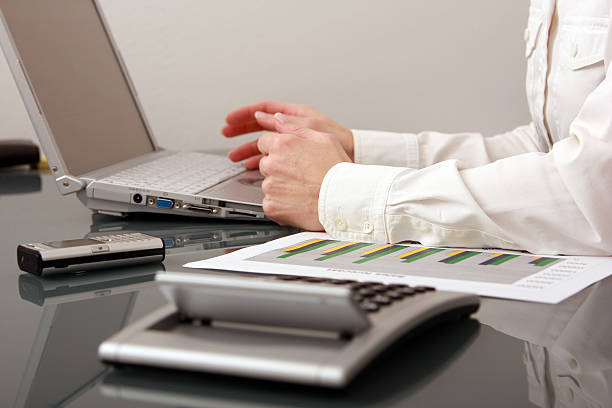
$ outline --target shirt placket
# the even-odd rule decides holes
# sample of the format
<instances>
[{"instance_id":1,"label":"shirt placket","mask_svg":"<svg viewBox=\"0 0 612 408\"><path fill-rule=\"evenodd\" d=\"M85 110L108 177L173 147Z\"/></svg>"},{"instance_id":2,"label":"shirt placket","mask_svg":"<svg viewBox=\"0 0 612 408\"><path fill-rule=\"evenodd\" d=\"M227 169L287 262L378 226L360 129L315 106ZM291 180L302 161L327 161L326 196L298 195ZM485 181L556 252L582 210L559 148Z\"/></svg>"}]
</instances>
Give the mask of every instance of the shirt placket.
<instances>
[{"instance_id":1,"label":"shirt placket","mask_svg":"<svg viewBox=\"0 0 612 408\"><path fill-rule=\"evenodd\" d=\"M545 110L545 104L548 69L548 44L550 28L555 8L555 0L544 0L542 3L544 18L540 39L537 43L534 52L535 63L534 88L534 100L532 102L532 116L536 130L540 139L546 141L550 150L553 146L544 120Z\"/></svg>"}]
</instances>

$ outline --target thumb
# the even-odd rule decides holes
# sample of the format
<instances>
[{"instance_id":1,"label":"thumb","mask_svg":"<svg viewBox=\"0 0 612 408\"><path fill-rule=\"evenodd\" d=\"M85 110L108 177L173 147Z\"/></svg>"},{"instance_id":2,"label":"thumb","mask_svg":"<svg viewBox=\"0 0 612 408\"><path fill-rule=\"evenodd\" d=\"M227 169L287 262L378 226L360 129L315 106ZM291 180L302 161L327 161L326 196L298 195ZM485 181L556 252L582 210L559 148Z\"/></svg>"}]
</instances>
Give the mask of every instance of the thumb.
<instances>
[{"instance_id":1,"label":"thumb","mask_svg":"<svg viewBox=\"0 0 612 408\"><path fill-rule=\"evenodd\" d=\"M305 126L303 122L303 118L293 117L288 116L281 113L277 113L274 115L275 123L275 128L277 132L282 133L289 134L293 134L302 137L308 137L317 132Z\"/></svg>"}]
</instances>

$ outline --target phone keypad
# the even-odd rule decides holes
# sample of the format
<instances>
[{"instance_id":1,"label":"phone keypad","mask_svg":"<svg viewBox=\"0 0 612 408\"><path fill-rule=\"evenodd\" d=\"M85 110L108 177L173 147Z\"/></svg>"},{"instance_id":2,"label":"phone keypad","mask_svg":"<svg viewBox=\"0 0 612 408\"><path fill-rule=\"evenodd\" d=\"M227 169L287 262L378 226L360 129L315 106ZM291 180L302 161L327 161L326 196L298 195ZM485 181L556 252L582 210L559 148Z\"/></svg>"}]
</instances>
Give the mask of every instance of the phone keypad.
<instances>
[{"instance_id":1,"label":"phone keypad","mask_svg":"<svg viewBox=\"0 0 612 408\"><path fill-rule=\"evenodd\" d=\"M95 237L91 237L91 239L101 242L110 243L108 242L117 243L127 243L140 242L147 241L153 239L159 239L142 233L127 233L125 234L118 234L102 236Z\"/></svg>"},{"instance_id":2,"label":"phone keypad","mask_svg":"<svg viewBox=\"0 0 612 408\"><path fill-rule=\"evenodd\" d=\"M334 279L328 278L287 275L286 275L281 275L274 277L279 280L292 281L297 281L315 284L330 284L350 287L353 294L353 299L360 305L361 309L368 313L373 313L378 311L399 301L424 293L435 291L435 288L430 286L412 286L404 284L386 284L379 282L361 282L353 280Z\"/></svg>"}]
</instances>

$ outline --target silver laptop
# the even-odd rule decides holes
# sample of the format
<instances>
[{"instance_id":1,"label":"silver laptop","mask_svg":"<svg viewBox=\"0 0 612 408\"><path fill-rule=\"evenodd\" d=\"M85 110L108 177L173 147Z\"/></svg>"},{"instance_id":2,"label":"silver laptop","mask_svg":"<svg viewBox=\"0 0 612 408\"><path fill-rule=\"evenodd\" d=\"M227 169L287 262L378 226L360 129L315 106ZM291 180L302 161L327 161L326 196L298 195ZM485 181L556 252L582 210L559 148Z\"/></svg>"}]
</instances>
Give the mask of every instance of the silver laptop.
<instances>
[{"instance_id":1,"label":"silver laptop","mask_svg":"<svg viewBox=\"0 0 612 408\"><path fill-rule=\"evenodd\" d=\"M119 51L116 46L97 0L72 1L68 0L47 1L39 0L0 0L0 43L61 194L75 193L84 205L97 212L115 215L123 215L130 212L155 212L185 215L245 219L264 219L262 208L261 175L256 171L245 171L244 167L221 156L197 152L173 152L161 149L155 141Z\"/></svg>"}]
</instances>

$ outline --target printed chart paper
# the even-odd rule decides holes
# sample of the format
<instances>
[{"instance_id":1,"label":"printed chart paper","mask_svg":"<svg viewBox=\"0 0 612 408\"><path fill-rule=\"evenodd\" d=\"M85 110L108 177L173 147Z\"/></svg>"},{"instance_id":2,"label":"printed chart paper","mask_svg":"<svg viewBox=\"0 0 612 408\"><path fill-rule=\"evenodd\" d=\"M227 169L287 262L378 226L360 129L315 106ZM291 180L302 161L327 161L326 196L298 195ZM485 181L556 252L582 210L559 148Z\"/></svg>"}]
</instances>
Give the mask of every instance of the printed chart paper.
<instances>
[{"instance_id":1,"label":"printed chart paper","mask_svg":"<svg viewBox=\"0 0 612 408\"><path fill-rule=\"evenodd\" d=\"M335 240L326 234L305 232L285 237L263 244L242 249L222 256L183 265L190 268L226 270L256 273L310 276L415 285L430 285L442 290L466 292L487 296L547 303L557 303L590 285L612 274L612 258L600 257L585 257L541 256L517 252L473 249L432 248L415 245L378 244Z\"/></svg>"}]
</instances>

